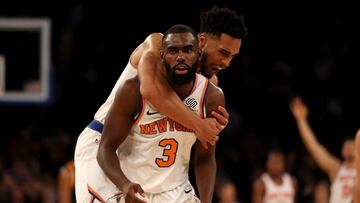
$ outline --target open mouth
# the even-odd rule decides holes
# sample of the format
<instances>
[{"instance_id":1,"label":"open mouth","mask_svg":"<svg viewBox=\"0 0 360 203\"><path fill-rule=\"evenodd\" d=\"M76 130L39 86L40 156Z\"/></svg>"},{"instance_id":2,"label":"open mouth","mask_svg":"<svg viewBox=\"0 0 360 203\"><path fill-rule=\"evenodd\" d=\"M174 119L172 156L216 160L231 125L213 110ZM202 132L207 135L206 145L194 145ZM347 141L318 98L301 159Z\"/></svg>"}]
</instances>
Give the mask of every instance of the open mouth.
<instances>
[{"instance_id":1,"label":"open mouth","mask_svg":"<svg viewBox=\"0 0 360 203\"><path fill-rule=\"evenodd\" d=\"M175 73L178 74L187 74L189 71L189 67L184 64L178 64L180 65L176 65L175 69Z\"/></svg>"}]
</instances>

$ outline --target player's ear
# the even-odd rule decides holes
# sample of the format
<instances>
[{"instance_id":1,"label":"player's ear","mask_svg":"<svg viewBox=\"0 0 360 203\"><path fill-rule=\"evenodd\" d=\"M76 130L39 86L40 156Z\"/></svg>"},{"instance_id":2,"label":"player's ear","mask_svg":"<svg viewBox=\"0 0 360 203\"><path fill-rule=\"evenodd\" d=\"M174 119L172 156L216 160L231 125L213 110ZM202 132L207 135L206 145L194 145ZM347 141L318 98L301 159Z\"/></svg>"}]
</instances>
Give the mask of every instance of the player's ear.
<instances>
[{"instance_id":1,"label":"player's ear","mask_svg":"<svg viewBox=\"0 0 360 203\"><path fill-rule=\"evenodd\" d=\"M164 50L162 49L161 48L160 53L161 59L163 59L164 55Z\"/></svg>"},{"instance_id":2,"label":"player's ear","mask_svg":"<svg viewBox=\"0 0 360 203\"><path fill-rule=\"evenodd\" d=\"M202 49L198 48L198 53L200 57L202 53Z\"/></svg>"},{"instance_id":3,"label":"player's ear","mask_svg":"<svg viewBox=\"0 0 360 203\"><path fill-rule=\"evenodd\" d=\"M198 33L199 47L200 49L204 48L206 44L207 40L206 35L204 33L200 33L199 35Z\"/></svg>"}]
</instances>

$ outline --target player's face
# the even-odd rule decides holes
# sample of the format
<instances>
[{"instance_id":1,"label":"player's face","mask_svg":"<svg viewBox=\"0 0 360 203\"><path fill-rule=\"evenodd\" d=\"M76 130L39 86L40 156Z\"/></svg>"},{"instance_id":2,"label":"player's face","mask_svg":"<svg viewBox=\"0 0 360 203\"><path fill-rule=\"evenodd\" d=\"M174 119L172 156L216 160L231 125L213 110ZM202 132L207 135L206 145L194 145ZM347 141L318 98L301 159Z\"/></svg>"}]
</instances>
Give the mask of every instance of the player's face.
<instances>
[{"instance_id":1,"label":"player's face","mask_svg":"<svg viewBox=\"0 0 360 203\"><path fill-rule=\"evenodd\" d=\"M343 144L342 150L342 154L345 160L354 160L355 154L355 144L353 140L346 140Z\"/></svg>"},{"instance_id":2,"label":"player's face","mask_svg":"<svg viewBox=\"0 0 360 203\"><path fill-rule=\"evenodd\" d=\"M236 202L237 197L237 193L235 185L231 183L227 183L223 185L222 184L220 189L219 187L219 195L220 199L224 202Z\"/></svg>"},{"instance_id":3,"label":"player's face","mask_svg":"<svg viewBox=\"0 0 360 203\"><path fill-rule=\"evenodd\" d=\"M285 162L284 157L282 154L276 153L273 153L269 154L267 162L267 171L272 175L280 175L284 172L285 166Z\"/></svg>"},{"instance_id":4,"label":"player's face","mask_svg":"<svg viewBox=\"0 0 360 203\"><path fill-rule=\"evenodd\" d=\"M226 34L221 34L220 39L215 36L203 34L199 34L200 46L202 50L203 54L201 61L201 71L205 76L210 77L214 74L217 74L219 71L224 69L229 66L232 59L239 53L241 45L241 39L234 38Z\"/></svg>"},{"instance_id":5,"label":"player's face","mask_svg":"<svg viewBox=\"0 0 360 203\"><path fill-rule=\"evenodd\" d=\"M169 77L175 84L180 85L185 84L189 82L194 79L196 70L199 65L199 58L200 52L196 38L190 33L174 33L167 36L165 40L163 49L161 53Z\"/></svg>"}]
</instances>

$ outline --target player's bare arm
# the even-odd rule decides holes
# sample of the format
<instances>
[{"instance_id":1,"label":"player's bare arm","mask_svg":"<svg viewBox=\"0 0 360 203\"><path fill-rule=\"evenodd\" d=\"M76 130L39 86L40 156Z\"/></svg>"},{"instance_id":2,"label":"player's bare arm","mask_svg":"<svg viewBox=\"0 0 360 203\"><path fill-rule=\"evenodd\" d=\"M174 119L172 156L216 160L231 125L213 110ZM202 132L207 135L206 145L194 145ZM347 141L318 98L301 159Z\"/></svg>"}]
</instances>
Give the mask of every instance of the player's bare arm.
<instances>
[{"instance_id":1,"label":"player's bare arm","mask_svg":"<svg viewBox=\"0 0 360 203\"><path fill-rule=\"evenodd\" d=\"M291 178L294 190L294 193L297 194L299 190L298 182L295 176L291 176ZM297 202L297 195L295 195L294 198L294 202Z\"/></svg>"},{"instance_id":2,"label":"player's bare arm","mask_svg":"<svg viewBox=\"0 0 360 203\"><path fill-rule=\"evenodd\" d=\"M317 163L329 176L332 181L334 179L340 167L341 163L336 157L329 153L323 145L319 143L314 132L311 128L310 124L309 124L307 119L309 112L308 108L302 101L298 96L291 101L290 108L293 114L296 121L298 127L299 133L306 147L309 151L312 156Z\"/></svg>"},{"instance_id":3,"label":"player's bare arm","mask_svg":"<svg viewBox=\"0 0 360 203\"><path fill-rule=\"evenodd\" d=\"M252 192L252 203L262 203L265 195L265 186L261 178L257 178L254 182Z\"/></svg>"},{"instance_id":4,"label":"player's bare arm","mask_svg":"<svg viewBox=\"0 0 360 203\"><path fill-rule=\"evenodd\" d=\"M143 194L144 193L140 185L132 182L125 176L121 168L116 152L119 146L127 137L134 122L133 118L138 111L139 113L140 102L141 98L139 90L139 81L137 77L124 82L126 83L118 89L115 99L108 113L106 118L97 156L98 163L108 177L125 195L126 202L144 202L134 195L137 193Z\"/></svg>"},{"instance_id":5,"label":"player's bare arm","mask_svg":"<svg viewBox=\"0 0 360 203\"><path fill-rule=\"evenodd\" d=\"M218 139L218 135L223 128L227 125L229 116L224 107L215 117L217 121L213 119L202 119L184 105L176 93L174 92L166 81L164 76L165 74L163 66L160 59L160 48L162 37L162 33L152 33L134 53L130 62L136 67L138 67L138 72L141 83L140 86L140 91L144 98L156 107L161 112L174 120L195 131L195 133L201 142L206 146L205 143L208 142L213 145Z\"/></svg>"},{"instance_id":6,"label":"player's bare arm","mask_svg":"<svg viewBox=\"0 0 360 203\"><path fill-rule=\"evenodd\" d=\"M355 150L356 155L355 159L356 164L355 166L357 175L356 178L355 188L354 197L354 203L360 203L360 128L357 132L355 139L355 143L356 149L355 148L356 152Z\"/></svg>"},{"instance_id":7,"label":"player's bare arm","mask_svg":"<svg viewBox=\"0 0 360 203\"><path fill-rule=\"evenodd\" d=\"M196 181L199 192L201 202L205 202L211 203L212 199L215 182L216 172L215 147L211 145L207 151L198 141L195 145L195 171ZM208 91L206 98L206 113L208 117L213 117L211 114L212 111L217 111L218 106L225 106L225 100L223 92L218 88L213 85L214 84L209 83Z\"/></svg>"}]
</instances>

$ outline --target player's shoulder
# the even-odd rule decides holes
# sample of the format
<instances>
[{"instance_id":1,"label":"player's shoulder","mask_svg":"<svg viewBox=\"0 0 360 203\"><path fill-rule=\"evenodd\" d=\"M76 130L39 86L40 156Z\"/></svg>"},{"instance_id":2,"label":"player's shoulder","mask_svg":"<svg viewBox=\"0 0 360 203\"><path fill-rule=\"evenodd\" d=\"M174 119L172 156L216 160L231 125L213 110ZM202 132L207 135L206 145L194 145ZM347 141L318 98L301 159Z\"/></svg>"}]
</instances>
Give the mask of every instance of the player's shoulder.
<instances>
[{"instance_id":1,"label":"player's shoulder","mask_svg":"<svg viewBox=\"0 0 360 203\"><path fill-rule=\"evenodd\" d=\"M163 34L158 32L153 32L155 33L152 33L148 36L146 38L142 44L143 48L146 49L156 49L154 50L160 49L161 44L163 36Z\"/></svg>"},{"instance_id":2,"label":"player's shoulder","mask_svg":"<svg viewBox=\"0 0 360 203\"><path fill-rule=\"evenodd\" d=\"M137 101L140 101L141 94L140 91L140 82L138 77L137 75L135 76L130 78L126 80L125 80L123 84L119 86L116 92L114 101L112 105L115 109L119 106L126 106L126 110L128 110L128 113L132 113L136 111L139 106Z\"/></svg>"},{"instance_id":3,"label":"player's shoulder","mask_svg":"<svg viewBox=\"0 0 360 203\"><path fill-rule=\"evenodd\" d=\"M139 88L140 82L138 75L134 75L136 76L129 78L126 80L125 81L123 86L124 86L123 88L127 90L133 90L135 88Z\"/></svg>"},{"instance_id":4,"label":"player's shoulder","mask_svg":"<svg viewBox=\"0 0 360 203\"><path fill-rule=\"evenodd\" d=\"M212 98L213 97L217 98L216 97L224 98L224 94L223 90L219 87L210 82L209 81L207 93L208 97Z\"/></svg>"},{"instance_id":5,"label":"player's shoulder","mask_svg":"<svg viewBox=\"0 0 360 203\"><path fill-rule=\"evenodd\" d=\"M263 175L261 175L263 174L259 175L254 179L253 183L253 187L257 188L261 187L262 189L265 185L265 181Z\"/></svg>"},{"instance_id":6,"label":"player's shoulder","mask_svg":"<svg viewBox=\"0 0 360 203\"><path fill-rule=\"evenodd\" d=\"M207 89L205 100L206 100L205 105L206 105L206 109L210 111L218 109L218 106L222 106L225 107L225 97L223 92L221 88L216 86L210 82L209 81Z\"/></svg>"},{"instance_id":7,"label":"player's shoulder","mask_svg":"<svg viewBox=\"0 0 360 203\"><path fill-rule=\"evenodd\" d=\"M145 41L148 40L162 40L163 34L159 32L154 32L152 33L147 37Z\"/></svg>"},{"instance_id":8,"label":"player's shoulder","mask_svg":"<svg viewBox=\"0 0 360 203\"><path fill-rule=\"evenodd\" d=\"M114 97L119 98L125 96L125 95L130 97L131 95L135 95L140 94L140 89L139 91L140 85L140 81L138 75L134 75L136 76L126 79L122 85L118 86L117 90L116 91L116 96Z\"/></svg>"},{"instance_id":9,"label":"player's shoulder","mask_svg":"<svg viewBox=\"0 0 360 203\"><path fill-rule=\"evenodd\" d=\"M154 32L147 36L144 41L140 44L138 46L132 53L130 59L131 64L136 68L137 68L139 62L145 53L149 54L153 54L159 52L163 35L163 34L158 32Z\"/></svg>"},{"instance_id":10,"label":"player's shoulder","mask_svg":"<svg viewBox=\"0 0 360 203\"><path fill-rule=\"evenodd\" d=\"M216 75L214 74L213 76L209 78L209 81L215 85L218 86L218 79Z\"/></svg>"}]
</instances>

